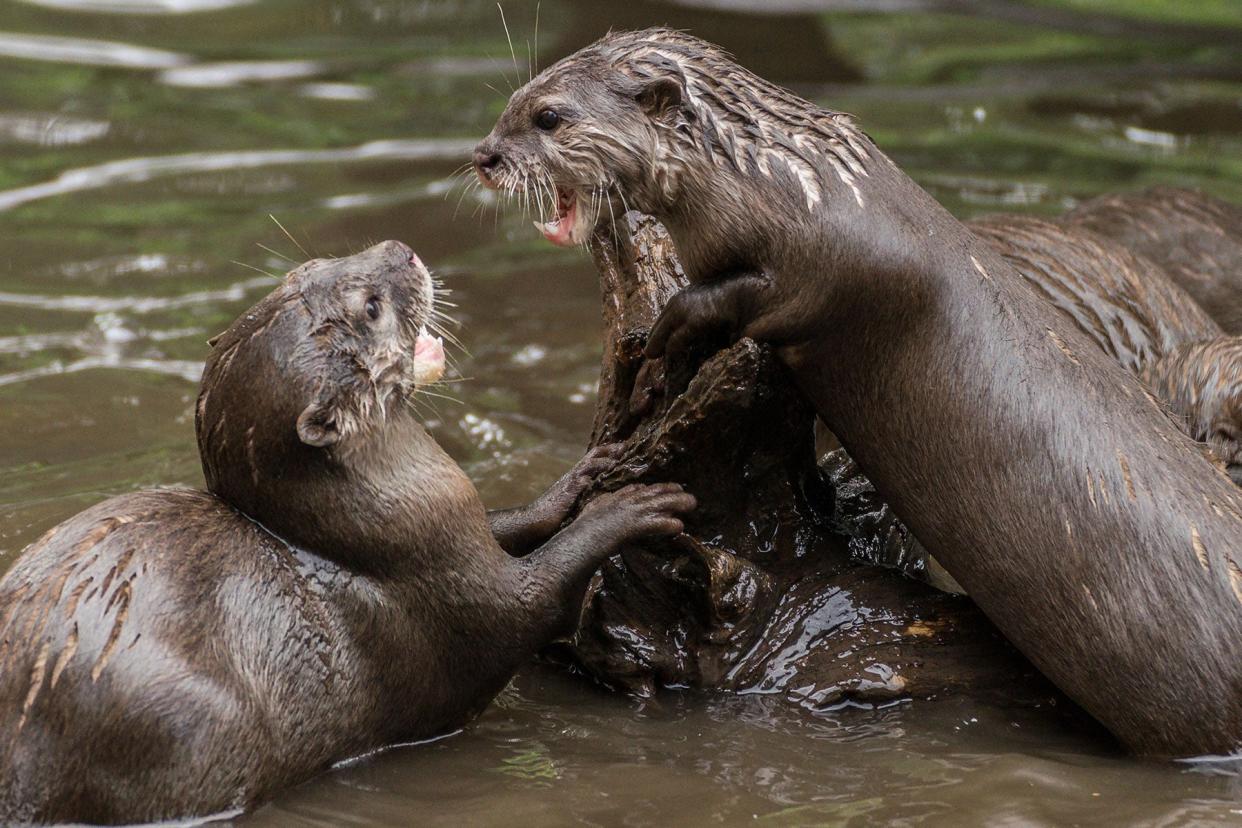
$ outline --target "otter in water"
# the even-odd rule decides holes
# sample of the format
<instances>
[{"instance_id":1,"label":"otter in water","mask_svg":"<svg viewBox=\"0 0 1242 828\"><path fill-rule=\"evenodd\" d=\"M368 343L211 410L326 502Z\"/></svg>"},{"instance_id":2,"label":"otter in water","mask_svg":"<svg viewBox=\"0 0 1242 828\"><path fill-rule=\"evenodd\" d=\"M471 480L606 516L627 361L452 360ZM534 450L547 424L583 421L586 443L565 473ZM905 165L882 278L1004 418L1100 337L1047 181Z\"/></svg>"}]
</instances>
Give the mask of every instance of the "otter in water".
<instances>
[{"instance_id":1,"label":"otter in water","mask_svg":"<svg viewBox=\"0 0 1242 828\"><path fill-rule=\"evenodd\" d=\"M890 161L847 115L820 108L744 70L720 49L683 33L659 29L612 34L544 71L516 93L474 157L481 178L495 186L554 194L555 216L541 227L556 244L581 243L606 209L636 208L664 222L692 285L670 301L646 343L649 357L670 359L701 342L745 336L772 343L824 421L917 536L1001 629L1044 673L1137 753L1171 756L1225 753L1242 746L1242 502L1231 480L1211 464L1144 385L1044 298L989 244L958 221Z\"/></svg>"},{"instance_id":2,"label":"otter in water","mask_svg":"<svg viewBox=\"0 0 1242 828\"><path fill-rule=\"evenodd\" d=\"M588 580L600 561L629 540L678 533L694 499L674 484L629 487L595 499L551 539L589 477L611 463L608 448L589 456L531 508L488 517L471 482L424 430L411 411L411 397L443 369L443 349L421 330L433 311L432 278L408 247L388 241L352 257L304 263L216 340L203 377L195 421L209 492L164 488L110 498L54 528L24 552L0 582L0 822L119 823L200 816L247 807L342 760L389 745L449 733L478 713L537 649L573 630ZM504 551L538 546L523 558Z\"/></svg>"}]
</instances>

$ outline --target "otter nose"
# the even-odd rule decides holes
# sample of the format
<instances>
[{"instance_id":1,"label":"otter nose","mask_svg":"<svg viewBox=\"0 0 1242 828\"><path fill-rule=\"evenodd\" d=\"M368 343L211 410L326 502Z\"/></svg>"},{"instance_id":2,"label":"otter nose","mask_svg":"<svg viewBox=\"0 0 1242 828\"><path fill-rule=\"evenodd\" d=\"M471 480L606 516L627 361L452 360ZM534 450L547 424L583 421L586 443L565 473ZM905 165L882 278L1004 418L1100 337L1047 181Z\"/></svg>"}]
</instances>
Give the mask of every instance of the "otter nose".
<instances>
[{"instance_id":1,"label":"otter nose","mask_svg":"<svg viewBox=\"0 0 1242 828\"><path fill-rule=\"evenodd\" d=\"M502 155L490 148L481 146L474 151L473 158L476 167L482 174L490 174L494 169L502 160Z\"/></svg>"},{"instance_id":2,"label":"otter nose","mask_svg":"<svg viewBox=\"0 0 1242 828\"><path fill-rule=\"evenodd\" d=\"M375 245L359 255L367 255L376 256L385 261L392 262L407 263L417 267L422 265L421 261L415 252L405 243L395 240L388 240Z\"/></svg>"},{"instance_id":3,"label":"otter nose","mask_svg":"<svg viewBox=\"0 0 1242 828\"><path fill-rule=\"evenodd\" d=\"M413 261L415 254L413 250L407 245L402 242L394 240L390 240L377 245L385 253L397 258L407 261Z\"/></svg>"}]
</instances>

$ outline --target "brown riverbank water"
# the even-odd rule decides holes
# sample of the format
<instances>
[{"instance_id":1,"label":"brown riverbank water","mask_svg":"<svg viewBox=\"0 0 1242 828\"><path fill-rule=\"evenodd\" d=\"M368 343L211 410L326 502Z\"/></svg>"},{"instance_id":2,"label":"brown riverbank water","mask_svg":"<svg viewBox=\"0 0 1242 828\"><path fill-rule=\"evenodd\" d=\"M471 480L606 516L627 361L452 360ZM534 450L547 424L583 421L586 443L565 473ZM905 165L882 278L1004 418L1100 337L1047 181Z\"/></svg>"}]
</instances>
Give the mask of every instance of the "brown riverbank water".
<instances>
[{"instance_id":1,"label":"brown riverbank water","mask_svg":"<svg viewBox=\"0 0 1242 828\"><path fill-rule=\"evenodd\" d=\"M586 254L552 249L520 216L454 187L451 174L494 120L535 47L536 2L504 2L517 70L495 4L486 0L14 0L0 5L0 570L45 529L107 495L156 484L201 484L190 410L207 339L265 291L293 260L353 252L385 237L403 239L443 276L460 308L459 382L426 406L432 430L495 507L524 502L579 456L590 425L600 345L597 286ZM1210 824L1242 821L1242 778L1229 762L1170 766L1127 761L1092 734L1068 732L1054 717L959 700L810 714L762 697L712 697L670 690L644 706L548 668L531 668L465 733L354 763L295 790L241 822L259 825L552 824ZM881 4L885 12L840 11L841 3L544 2L539 4L538 58L543 64L609 27L669 22L726 44L758 71L852 113L892 156L960 216L1004 209L1049 214L1097 193L1158 183L1189 184L1242 202L1242 12L1225 2L1160 4L1131 0L972 4L968 15L931 0ZM766 8L765 16L725 15L707 6Z\"/></svg>"}]
</instances>

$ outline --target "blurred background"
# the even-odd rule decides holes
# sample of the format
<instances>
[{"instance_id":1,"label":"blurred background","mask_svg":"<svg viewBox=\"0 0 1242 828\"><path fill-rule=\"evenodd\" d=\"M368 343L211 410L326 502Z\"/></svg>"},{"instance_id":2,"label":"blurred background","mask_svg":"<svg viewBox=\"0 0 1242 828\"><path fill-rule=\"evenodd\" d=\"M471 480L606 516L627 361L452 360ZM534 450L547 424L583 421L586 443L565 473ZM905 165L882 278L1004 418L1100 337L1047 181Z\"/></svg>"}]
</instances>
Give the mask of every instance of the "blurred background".
<instances>
[{"instance_id":1,"label":"blurred background","mask_svg":"<svg viewBox=\"0 0 1242 828\"><path fill-rule=\"evenodd\" d=\"M580 455L590 425L600 345L597 284L586 253L551 248L517 212L498 212L485 193L466 194L451 176L529 73L614 28L669 24L721 43L752 69L819 102L850 112L895 160L960 217L1001 210L1054 213L1101 192L1173 182L1242 202L1242 2L1232 0L505 0L502 13L491 0L0 0L0 571L43 530L110 494L152 484L201 484L191 412L206 343L298 261L351 253L386 237L407 241L452 287L467 353L456 354L462 380L446 386L429 425L494 507L525 502ZM1171 767L1135 764L1039 711L1010 711L966 701L807 713L753 698L710 698L675 692L641 705L542 669L530 669L467 734L356 764L292 793L247 820L256 824L729 824L978 823L1203 824L1242 819L1237 767L1216 762Z\"/></svg>"}]
</instances>

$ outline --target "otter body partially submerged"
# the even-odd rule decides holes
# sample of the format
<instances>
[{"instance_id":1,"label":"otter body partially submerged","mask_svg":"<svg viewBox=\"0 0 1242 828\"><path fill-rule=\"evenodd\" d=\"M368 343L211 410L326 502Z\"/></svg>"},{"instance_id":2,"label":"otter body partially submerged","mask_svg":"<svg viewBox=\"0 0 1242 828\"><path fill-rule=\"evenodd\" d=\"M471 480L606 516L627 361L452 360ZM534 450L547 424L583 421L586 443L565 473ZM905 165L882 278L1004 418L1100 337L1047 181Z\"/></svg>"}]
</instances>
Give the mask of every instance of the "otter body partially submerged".
<instances>
[{"instance_id":1,"label":"otter body partially submerged","mask_svg":"<svg viewBox=\"0 0 1242 828\"><path fill-rule=\"evenodd\" d=\"M998 626L1044 673L1135 751L1157 755L1227 753L1242 745L1242 497L1143 385L1031 286L996 250L972 233L896 167L845 115L822 109L749 73L717 48L677 31L616 33L551 67L518 91L474 158L481 176L494 186L520 188L528 183L556 194L556 205L616 203L652 214L668 227L692 286L671 300L648 340L647 355L670 361L702 342L747 336L773 343L818 412L901 517Z\"/></svg>"},{"instance_id":2,"label":"otter body partially submerged","mask_svg":"<svg viewBox=\"0 0 1242 828\"><path fill-rule=\"evenodd\" d=\"M421 330L432 309L431 277L406 246L390 241L352 257L304 264L215 341L196 410L200 449L210 492L162 489L110 498L56 527L22 554L0 586L0 822L138 822L197 816L246 807L341 760L391 744L449 733L478 713L537 649L572 629L587 581L600 561L629 539L681 531L676 514L694 503L674 485L631 487L599 498L549 541L590 477L610 464L608 449L595 451L531 507L488 517L471 482L418 423L407 404L419 385L442 371L443 353ZM525 558L506 554L535 547Z\"/></svg>"}]
</instances>

